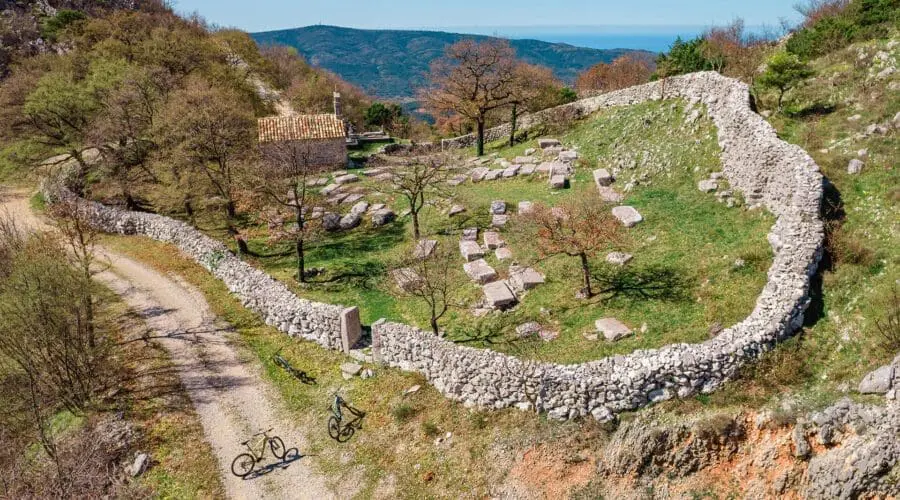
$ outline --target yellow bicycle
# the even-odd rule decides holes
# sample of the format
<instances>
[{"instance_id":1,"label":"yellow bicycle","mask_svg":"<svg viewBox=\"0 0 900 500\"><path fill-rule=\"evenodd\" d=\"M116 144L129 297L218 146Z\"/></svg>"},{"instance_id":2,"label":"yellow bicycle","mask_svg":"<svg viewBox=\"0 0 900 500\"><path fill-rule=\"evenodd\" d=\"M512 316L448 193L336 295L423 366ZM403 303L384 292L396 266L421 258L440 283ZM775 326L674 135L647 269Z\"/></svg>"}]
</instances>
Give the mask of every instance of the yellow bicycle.
<instances>
[{"instance_id":1,"label":"yellow bicycle","mask_svg":"<svg viewBox=\"0 0 900 500\"><path fill-rule=\"evenodd\" d=\"M286 457L286 448L281 438L277 436L268 436L273 429L269 429L255 434L248 440L240 443L248 448L249 453L240 453L233 461L231 467L233 474L239 477L243 478L252 473L257 463L261 461L264 457L267 445L275 457L282 460ZM258 436L262 437L254 443L254 440Z\"/></svg>"}]
</instances>

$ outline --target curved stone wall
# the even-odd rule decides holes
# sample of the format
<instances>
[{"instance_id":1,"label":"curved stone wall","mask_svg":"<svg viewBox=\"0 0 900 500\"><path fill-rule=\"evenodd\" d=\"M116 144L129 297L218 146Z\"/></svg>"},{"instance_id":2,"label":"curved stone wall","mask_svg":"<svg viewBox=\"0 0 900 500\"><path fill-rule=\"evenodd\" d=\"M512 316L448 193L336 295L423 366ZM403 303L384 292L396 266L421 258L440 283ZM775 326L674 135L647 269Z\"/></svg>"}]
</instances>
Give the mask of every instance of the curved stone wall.
<instances>
[{"instance_id":1,"label":"curved stone wall","mask_svg":"<svg viewBox=\"0 0 900 500\"><path fill-rule=\"evenodd\" d=\"M800 327L809 301L809 282L818 265L824 233L819 214L823 180L815 163L802 149L779 140L773 128L751 109L747 85L710 71L676 77L575 102L564 106L564 111L580 117L607 107L620 106L672 97L704 104L718 131L724 173L733 188L741 191L749 204L763 206L778 217L768 237L775 254L766 285L749 317L703 344L677 344L576 365L562 365L522 360L487 350L460 346L409 326L381 321L372 326L373 349L376 360L391 366L422 373L444 396L470 405L489 408L535 408L557 419L589 415L604 421L616 413L666 399L711 391L734 375L743 362L754 359ZM311 302L294 296L284 285L237 259L222 245L184 223L156 215L127 212L93 203L91 210L100 229L118 234L142 234L157 240L172 243L219 278L250 308L283 332L317 342L330 349L340 349L342 307ZM522 117L522 130L538 124L550 111ZM51 197L66 193L66 189L48 184L44 193Z\"/></svg>"}]
</instances>

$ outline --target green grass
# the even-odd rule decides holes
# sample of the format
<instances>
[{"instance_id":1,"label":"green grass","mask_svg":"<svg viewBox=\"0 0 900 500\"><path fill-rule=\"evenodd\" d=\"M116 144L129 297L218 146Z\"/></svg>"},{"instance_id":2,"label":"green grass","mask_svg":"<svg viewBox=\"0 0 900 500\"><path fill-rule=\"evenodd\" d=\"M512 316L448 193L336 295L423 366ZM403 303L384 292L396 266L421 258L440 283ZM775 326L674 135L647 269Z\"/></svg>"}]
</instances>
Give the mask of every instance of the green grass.
<instances>
[{"instance_id":1,"label":"green grass","mask_svg":"<svg viewBox=\"0 0 900 500\"><path fill-rule=\"evenodd\" d=\"M584 302L573 297L579 286L577 261L559 256L536 265L547 277L547 283L526 295L501 333L510 334L517 323L535 319L563 332L557 342L525 346L541 359L571 363L679 342L703 341L711 324L729 325L748 315L763 285L771 256L765 236L775 219L763 212L724 207L713 195L699 192L695 183L720 169L714 127L704 119L691 126L682 126L682 104L670 101L606 110L576 124L569 132L558 137L567 145L578 147L581 159L570 189L554 192L540 175L473 184L468 182L449 191L449 198L435 200L421 212L423 233L455 249L461 227L489 225L488 208L492 200L504 199L512 212L520 201L538 201L553 205L593 189L592 171L598 165L610 167L619 162L634 162L636 167L618 181L620 190L629 179L648 179L629 193L625 203L636 207L645 216L645 222L627 232L626 244L616 249L635 254L634 267L662 269L682 277L687 284L686 296L678 300L649 300L632 297L618 297ZM360 306L363 323L370 323L382 317L427 328L429 318L423 303L399 295L387 272L410 248L412 239L410 217L405 217L382 229L362 228L326 237L312 245L307 255L307 267L325 267L327 275L303 286L296 281L295 259L288 245L269 247L262 228L249 228L251 251L268 256L250 261L289 285L302 297L324 302ZM615 345L585 338L596 319L613 315L638 330L646 323L645 331ZM385 186L368 177L351 188L365 188L370 202L386 202L400 213L406 205ZM456 308L441 322L455 338L477 327L478 321L466 308ZM512 159L533 145L533 141L509 149L500 143L488 146L497 156ZM461 297L469 306L481 298L480 289L473 284L465 287ZM516 260L526 263L536 258L509 238ZM451 221L444 213L455 202L468 207L467 213ZM491 253L487 260L504 276L509 265L497 262ZM737 270L732 264L739 258L748 264ZM605 252L593 259L602 263Z\"/></svg>"}]
</instances>

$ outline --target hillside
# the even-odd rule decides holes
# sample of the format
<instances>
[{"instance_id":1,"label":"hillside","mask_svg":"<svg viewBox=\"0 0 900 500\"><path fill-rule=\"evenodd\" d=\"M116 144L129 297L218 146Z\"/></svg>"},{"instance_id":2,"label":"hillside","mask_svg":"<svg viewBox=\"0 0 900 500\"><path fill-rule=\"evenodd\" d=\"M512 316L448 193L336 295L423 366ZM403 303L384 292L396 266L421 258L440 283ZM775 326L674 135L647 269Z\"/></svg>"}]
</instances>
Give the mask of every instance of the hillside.
<instances>
[{"instance_id":1,"label":"hillside","mask_svg":"<svg viewBox=\"0 0 900 500\"><path fill-rule=\"evenodd\" d=\"M312 64L334 72L372 95L383 97L413 97L416 88L422 85L430 63L442 54L445 47L465 38L485 40L491 37L432 31L362 30L331 26L309 26L307 27L250 34L260 45L279 44L294 47ZM525 62L549 67L562 80L571 84L580 72L600 62L609 62L622 55L631 51L627 49L599 50L533 40L510 40L511 44Z\"/></svg>"}]
</instances>

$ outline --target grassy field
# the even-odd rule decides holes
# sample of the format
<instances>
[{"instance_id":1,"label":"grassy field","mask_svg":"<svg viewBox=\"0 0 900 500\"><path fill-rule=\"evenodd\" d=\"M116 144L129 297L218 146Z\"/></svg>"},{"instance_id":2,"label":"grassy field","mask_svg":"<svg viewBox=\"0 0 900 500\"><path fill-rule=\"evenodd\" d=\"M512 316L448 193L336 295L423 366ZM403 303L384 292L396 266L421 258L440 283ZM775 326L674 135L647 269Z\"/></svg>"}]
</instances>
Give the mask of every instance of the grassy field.
<instances>
[{"instance_id":1,"label":"grassy field","mask_svg":"<svg viewBox=\"0 0 900 500\"><path fill-rule=\"evenodd\" d=\"M667 102L607 110L578 123L558 139L578 149L581 159L569 189L554 192L539 175L473 184L469 182L448 190L446 198L434 198L422 213L423 234L455 249L463 226L488 226L490 201L504 199L512 212L521 200L554 205L569 197L595 196L591 171L599 166L634 165L619 181L619 189L632 178L639 181L624 202L639 209L646 221L627 232L623 245L608 248L636 255L629 269L657 271L679 277L679 289L656 301L633 295L603 296L587 301L574 298L579 285L578 261L561 256L540 262L535 267L547 276L547 283L526 295L517 309L501 318L488 318L503 330L494 348L527 351L542 359L571 363L679 342L697 342L707 338L710 324L730 325L748 315L763 285L771 256L765 236L775 219L763 212L728 207L696 188L697 182L720 168L714 128L707 120L685 125L681 103ZM387 273L412 247L411 224L408 216L382 229L364 227L325 237L313 245L307 256L308 267L324 267L327 274L302 287L295 279L295 261L289 246L269 246L264 229L249 227L250 249L263 256L250 261L291 286L301 296L319 301L360 306L364 324L383 317L426 327L429 319L423 304L400 295ZM453 308L443 322L451 338L461 338L481 323L467 309L481 298L480 289L473 283L461 293L466 307ZM597 318L614 316L641 333L615 344L587 339ZM534 319L562 333L557 341L545 344L540 341L509 344L514 326ZM390 187L367 177L351 188L364 190L370 202L385 202L401 213L405 203L390 193ZM499 158L513 158L535 143L531 141L511 148L490 144L490 150ZM518 263L529 264L538 259L510 237L506 237ZM450 204L464 205L468 212L451 220L446 214ZM509 269L490 254L486 259L503 277ZM596 264L603 263L604 252L595 257Z\"/></svg>"}]
</instances>

